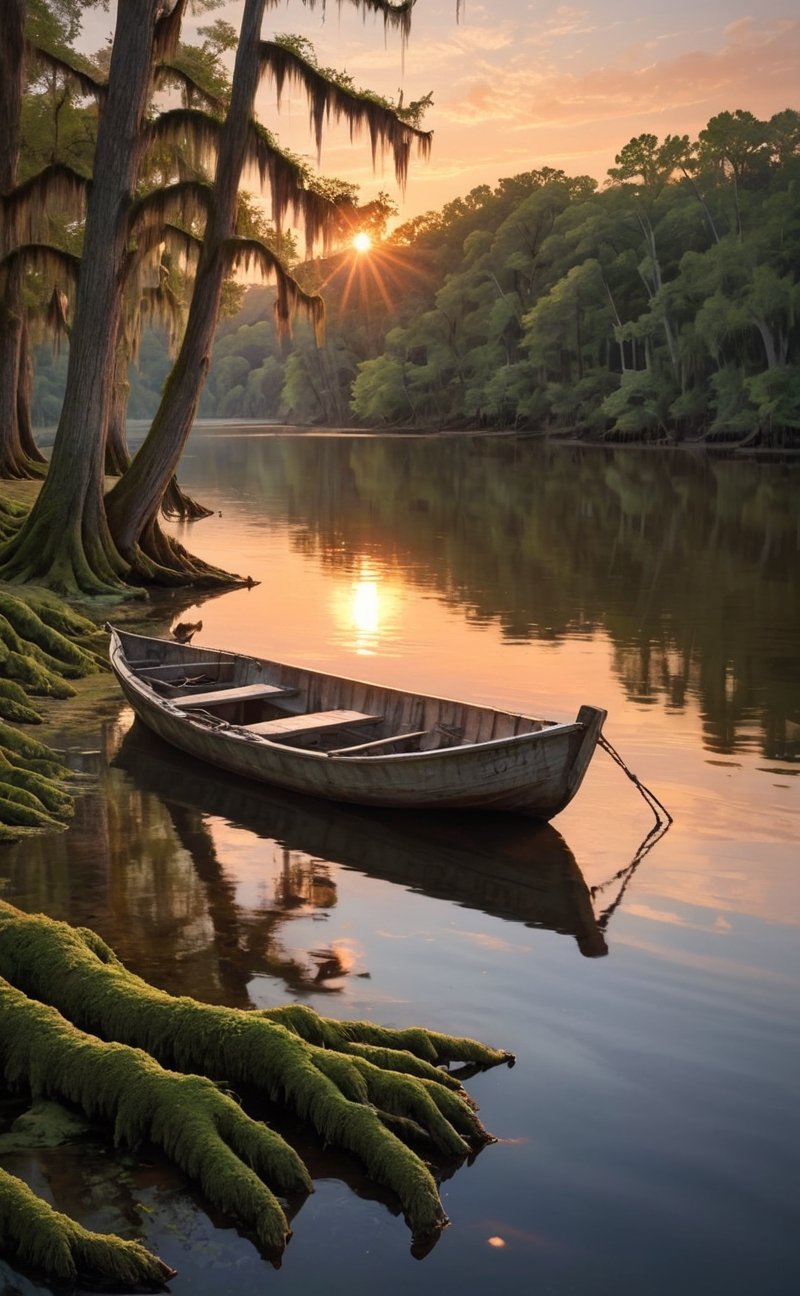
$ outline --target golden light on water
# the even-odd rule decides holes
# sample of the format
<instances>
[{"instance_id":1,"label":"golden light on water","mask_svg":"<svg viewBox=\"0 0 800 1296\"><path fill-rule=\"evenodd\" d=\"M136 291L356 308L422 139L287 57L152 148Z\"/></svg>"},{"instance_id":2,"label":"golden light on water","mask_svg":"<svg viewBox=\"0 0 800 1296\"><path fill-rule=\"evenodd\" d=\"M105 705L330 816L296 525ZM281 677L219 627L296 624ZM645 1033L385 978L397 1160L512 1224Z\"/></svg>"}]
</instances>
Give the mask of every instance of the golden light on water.
<instances>
[{"instance_id":1,"label":"golden light on water","mask_svg":"<svg viewBox=\"0 0 800 1296\"><path fill-rule=\"evenodd\" d=\"M505 1247L506 1244L503 1238L496 1236L491 1236L487 1240L489 1246L497 1249Z\"/></svg>"},{"instance_id":2,"label":"golden light on water","mask_svg":"<svg viewBox=\"0 0 800 1296\"><path fill-rule=\"evenodd\" d=\"M372 240L369 234L364 231L360 231L353 236L352 244L355 251L362 254L368 252L372 246Z\"/></svg>"},{"instance_id":3,"label":"golden light on water","mask_svg":"<svg viewBox=\"0 0 800 1296\"><path fill-rule=\"evenodd\" d=\"M362 558L350 581L339 586L334 595L333 604L335 618L341 638L347 648L361 655L373 655L395 636L397 628L398 598L397 586L386 579L386 574L381 567L368 558Z\"/></svg>"},{"instance_id":4,"label":"golden light on water","mask_svg":"<svg viewBox=\"0 0 800 1296\"><path fill-rule=\"evenodd\" d=\"M362 636L373 636L377 633L380 623L380 606L379 589L377 581L369 579L361 579L354 585L352 604L352 619L357 632Z\"/></svg>"}]
</instances>

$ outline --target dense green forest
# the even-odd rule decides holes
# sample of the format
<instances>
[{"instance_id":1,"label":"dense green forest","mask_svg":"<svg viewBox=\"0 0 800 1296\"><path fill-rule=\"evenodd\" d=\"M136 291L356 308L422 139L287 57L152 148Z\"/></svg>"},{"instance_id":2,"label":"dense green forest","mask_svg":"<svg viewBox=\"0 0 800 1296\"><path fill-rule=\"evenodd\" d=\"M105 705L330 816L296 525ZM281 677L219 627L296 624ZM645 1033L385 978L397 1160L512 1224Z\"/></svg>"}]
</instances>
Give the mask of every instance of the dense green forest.
<instances>
[{"instance_id":1,"label":"dense green forest","mask_svg":"<svg viewBox=\"0 0 800 1296\"><path fill-rule=\"evenodd\" d=\"M800 112L788 109L763 122L742 109L715 115L693 143L687 137L642 135L623 146L605 184L542 168L486 186L402 226L364 255L348 250L296 267L305 288L322 290L328 309L327 340L318 350L310 328L300 323L291 342L281 347L273 331L270 290L252 287L218 330L213 363L199 413L205 417L270 419L333 424L506 427L568 430L589 436L750 441L784 446L800 438L800 188ZM151 416L170 363L164 335L146 331L131 379L129 414L133 419ZM35 417L40 424L56 418L66 359L38 348Z\"/></svg>"}]
</instances>

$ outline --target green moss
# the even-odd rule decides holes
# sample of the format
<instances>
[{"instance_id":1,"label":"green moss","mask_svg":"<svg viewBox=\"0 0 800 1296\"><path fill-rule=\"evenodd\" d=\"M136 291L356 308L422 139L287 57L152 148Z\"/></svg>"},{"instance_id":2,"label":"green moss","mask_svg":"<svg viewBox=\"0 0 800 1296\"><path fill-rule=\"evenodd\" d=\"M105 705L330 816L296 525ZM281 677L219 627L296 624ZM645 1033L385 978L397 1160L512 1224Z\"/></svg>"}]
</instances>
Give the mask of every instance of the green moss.
<instances>
[{"instance_id":1,"label":"green moss","mask_svg":"<svg viewBox=\"0 0 800 1296\"><path fill-rule=\"evenodd\" d=\"M256 1090L295 1111L328 1142L360 1158L372 1178L396 1191L414 1235L428 1238L445 1225L445 1218L431 1171L401 1137L423 1136L443 1155L460 1158L491 1140L459 1082L428 1060L453 1057L485 1066L508 1060L508 1055L475 1042L430 1032L377 1030L368 1023L335 1023L307 1009L252 1012L203 1004L187 997L176 998L154 988L127 970L95 932L70 927L40 915L25 915L0 900L0 973L25 993L57 1007L77 1027L142 1049L165 1066L224 1079L238 1090ZM361 1041L364 1036L380 1036L380 1045ZM400 1062L406 1041L415 1051Z\"/></svg>"},{"instance_id":2,"label":"green moss","mask_svg":"<svg viewBox=\"0 0 800 1296\"><path fill-rule=\"evenodd\" d=\"M301 1161L282 1139L262 1124L251 1120L234 1101L206 1077L168 1072L142 1050L100 1040L77 1029L53 1008L29 998L0 978L0 1039L2 1043L2 1072L8 1085L24 1085L37 1097L50 1097L74 1103L91 1118L110 1123L115 1142L135 1146L147 1141L159 1146L198 1185L213 1204L242 1223L268 1252L277 1253L284 1247L290 1231L282 1206L260 1176L270 1176L284 1190L311 1190L311 1182Z\"/></svg>"},{"instance_id":3,"label":"green moss","mask_svg":"<svg viewBox=\"0 0 800 1296\"><path fill-rule=\"evenodd\" d=\"M33 1148L54 1148L70 1142L86 1134L90 1127L86 1120L62 1104L51 1101L40 1101L33 1104L15 1120L9 1132L0 1136L0 1155L13 1151L27 1151Z\"/></svg>"},{"instance_id":4,"label":"green moss","mask_svg":"<svg viewBox=\"0 0 800 1296\"><path fill-rule=\"evenodd\" d=\"M5 787L0 790L0 819L6 827L30 828L58 830L63 826L45 811L43 807L37 807L34 799L17 789Z\"/></svg>"},{"instance_id":5,"label":"green moss","mask_svg":"<svg viewBox=\"0 0 800 1296\"><path fill-rule=\"evenodd\" d=\"M63 699L74 695L75 690L64 678L41 663L34 655L17 651L8 647L4 635L0 640L0 676L20 682L26 690L38 696L46 696ZM0 616L0 637L3 633L2 620Z\"/></svg>"},{"instance_id":6,"label":"green moss","mask_svg":"<svg viewBox=\"0 0 800 1296\"><path fill-rule=\"evenodd\" d=\"M72 799L56 781L41 774L15 766L0 750L0 792L8 798L19 800L17 792L22 791L34 798L36 803L51 814L60 817L70 817L73 812ZM33 804L27 800L24 804Z\"/></svg>"},{"instance_id":7,"label":"green moss","mask_svg":"<svg viewBox=\"0 0 800 1296\"><path fill-rule=\"evenodd\" d=\"M443 1034L420 1027L394 1029L382 1027L367 1021L340 1021L323 1017L304 1005L293 1004L267 1010L261 1014L273 1021L279 1021L308 1041L343 1051L362 1052L366 1049L401 1051L405 1055L426 1061L440 1078L439 1065L450 1062L462 1062L477 1066L491 1067L511 1061L511 1055L504 1051L492 1048L473 1039ZM414 1074L430 1075L429 1071L421 1069ZM457 1082L453 1080L453 1086L459 1088Z\"/></svg>"},{"instance_id":8,"label":"green moss","mask_svg":"<svg viewBox=\"0 0 800 1296\"><path fill-rule=\"evenodd\" d=\"M0 719L18 723L41 723L41 713L31 705L29 698L19 683L9 680L0 679Z\"/></svg>"},{"instance_id":9,"label":"green moss","mask_svg":"<svg viewBox=\"0 0 800 1296\"><path fill-rule=\"evenodd\" d=\"M4 541L11 538L17 531L29 511L29 505L12 501L6 498L0 498L0 540Z\"/></svg>"},{"instance_id":10,"label":"green moss","mask_svg":"<svg viewBox=\"0 0 800 1296\"><path fill-rule=\"evenodd\" d=\"M97 669L91 652L70 641L62 631L64 627L81 635L88 644L99 635L92 624L66 610L60 610L57 601L39 595L33 607L25 599L0 588L0 841L15 840L22 830L55 831L72 812L72 798L61 785L70 774L48 747L22 735L15 725L41 723L41 712L31 703L30 695L62 699L74 696L75 690L65 677L84 675Z\"/></svg>"},{"instance_id":11,"label":"green moss","mask_svg":"<svg viewBox=\"0 0 800 1296\"><path fill-rule=\"evenodd\" d=\"M172 1269L138 1243L90 1232L40 1199L20 1180L0 1169L0 1252L12 1258L24 1267L38 1272L55 1281L73 1281L84 1275L122 1285L160 1287L175 1274Z\"/></svg>"},{"instance_id":12,"label":"green moss","mask_svg":"<svg viewBox=\"0 0 800 1296\"><path fill-rule=\"evenodd\" d=\"M46 745L31 737L23 734L17 729L0 721L0 751L12 765L56 778L66 776L69 772L59 761L55 753Z\"/></svg>"},{"instance_id":13,"label":"green moss","mask_svg":"<svg viewBox=\"0 0 800 1296\"><path fill-rule=\"evenodd\" d=\"M60 668L79 678L96 670L95 659L67 635L97 638L99 633L92 623L74 614L69 616L64 612L58 614L54 603L40 598L35 608L20 598L0 589L0 626L4 620L21 641L37 647L40 659L54 669ZM66 634L45 617L61 621L68 629Z\"/></svg>"}]
</instances>

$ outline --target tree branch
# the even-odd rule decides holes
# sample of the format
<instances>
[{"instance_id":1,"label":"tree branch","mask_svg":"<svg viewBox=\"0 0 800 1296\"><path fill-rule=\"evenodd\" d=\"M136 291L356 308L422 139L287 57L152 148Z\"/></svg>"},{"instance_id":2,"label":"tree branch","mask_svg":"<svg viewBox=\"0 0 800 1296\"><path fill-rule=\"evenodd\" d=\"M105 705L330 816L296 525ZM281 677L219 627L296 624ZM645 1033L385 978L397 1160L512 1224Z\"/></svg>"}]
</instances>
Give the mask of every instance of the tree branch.
<instances>
[{"instance_id":1,"label":"tree branch","mask_svg":"<svg viewBox=\"0 0 800 1296\"><path fill-rule=\"evenodd\" d=\"M433 133L423 131L403 120L395 107L387 101L367 92L357 90L348 80L318 66L306 53L303 43L284 38L279 41L261 42L261 69L271 74L276 86L279 107L287 81L304 89L309 101L311 124L315 138L318 156L321 151L324 123L332 117L336 122L343 120L348 124L352 139L364 128L368 132L374 166L378 151L390 150L393 155L396 179L402 189L405 184L412 144L416 143L419 154L426 159L430 154Z\"/></svg>"}]
</instances>

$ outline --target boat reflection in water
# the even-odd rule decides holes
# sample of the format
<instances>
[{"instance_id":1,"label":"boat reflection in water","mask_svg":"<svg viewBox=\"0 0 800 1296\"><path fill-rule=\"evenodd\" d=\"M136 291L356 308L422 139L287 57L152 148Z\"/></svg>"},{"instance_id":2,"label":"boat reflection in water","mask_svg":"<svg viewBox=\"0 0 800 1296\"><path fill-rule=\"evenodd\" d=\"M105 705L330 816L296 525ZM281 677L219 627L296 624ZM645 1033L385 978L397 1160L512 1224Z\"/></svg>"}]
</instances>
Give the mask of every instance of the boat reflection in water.
<instances>
[{"instance_id":1,"label":"boat reflection in water","mask_svg":"<svg viewBox=\"0 0 800 1296\"><path fill-rule=\"evenodd\" d=\"M208 842L198 830L201 815L215 815L279 845L285 851L331 863L410 890L497 917L573 937L584 957L594 958L608 953L602 923L595 918L592 896L569 847L554 827L504 815L373 810L330 803L238 779L221 771L207 772L204 766L184 757L135 721L112 763L131 774L140 788L156 792L168 808L182 843L192 856L201 878L208 870ZM312 952L318 985L346 970L336 966L335 952ZM194 813L189 827L186 812Z\"/></svg>"}]
</instances>

